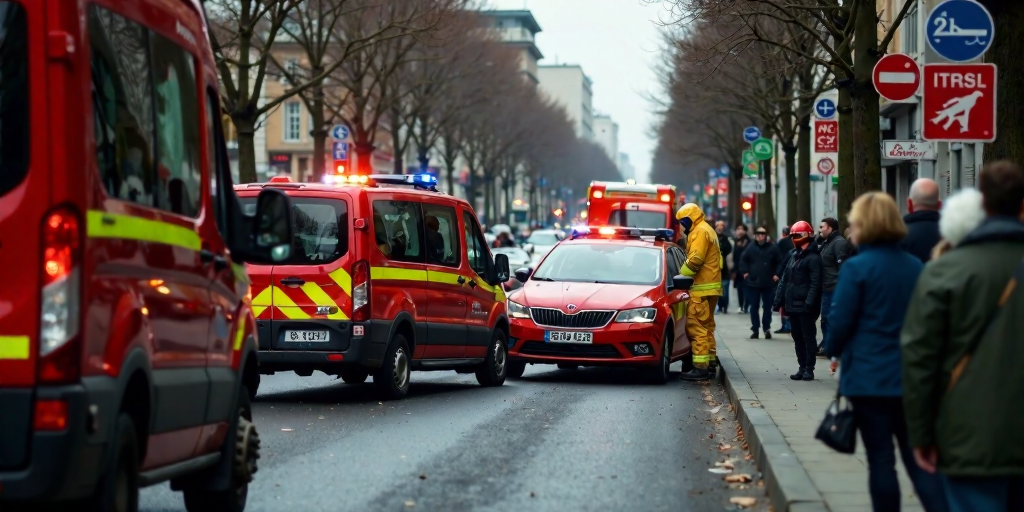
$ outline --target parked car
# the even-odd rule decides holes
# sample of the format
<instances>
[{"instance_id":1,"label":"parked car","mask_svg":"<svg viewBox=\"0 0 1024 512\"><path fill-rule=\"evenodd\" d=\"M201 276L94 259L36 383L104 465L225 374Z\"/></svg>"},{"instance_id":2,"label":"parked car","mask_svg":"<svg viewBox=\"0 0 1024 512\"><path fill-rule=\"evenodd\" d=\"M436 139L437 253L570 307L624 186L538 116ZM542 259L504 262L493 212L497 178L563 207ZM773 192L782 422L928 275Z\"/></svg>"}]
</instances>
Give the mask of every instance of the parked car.
<instances>
[{"instance_id":1,"label":"parked car","mask_svg":"<svg viewBox=\"0 0 1024 512\"><path fill-rule=\"evenodd\" d=\"M566 237L561 230L545 229L532 231L523 248L531 255L533 263L537 263L557 244Z\"/></svg>"}]
</instances>

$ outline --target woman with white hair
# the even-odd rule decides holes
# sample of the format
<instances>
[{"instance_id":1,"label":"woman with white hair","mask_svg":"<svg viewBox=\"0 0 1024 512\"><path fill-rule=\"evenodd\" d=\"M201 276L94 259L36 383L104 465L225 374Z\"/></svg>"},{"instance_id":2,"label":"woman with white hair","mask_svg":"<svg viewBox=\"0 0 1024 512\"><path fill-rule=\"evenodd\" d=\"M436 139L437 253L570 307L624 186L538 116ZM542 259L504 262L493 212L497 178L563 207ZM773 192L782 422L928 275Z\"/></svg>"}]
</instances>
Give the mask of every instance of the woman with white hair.
<instances>
[{"instance_id":1,"label":"woman with white hair","mask_svg":"<svg viewBox=\"0 0 1024 512\"><path fill-rule=\"evenodd\" d=\"M942 206L939 224L939 230L942 238L932 251L932 260L936 259L958 245L970 233L981 224L985 217L985 212L983 208L981 192L973 188L963 189L946 199Z\"/></svg>"}]
</instances>

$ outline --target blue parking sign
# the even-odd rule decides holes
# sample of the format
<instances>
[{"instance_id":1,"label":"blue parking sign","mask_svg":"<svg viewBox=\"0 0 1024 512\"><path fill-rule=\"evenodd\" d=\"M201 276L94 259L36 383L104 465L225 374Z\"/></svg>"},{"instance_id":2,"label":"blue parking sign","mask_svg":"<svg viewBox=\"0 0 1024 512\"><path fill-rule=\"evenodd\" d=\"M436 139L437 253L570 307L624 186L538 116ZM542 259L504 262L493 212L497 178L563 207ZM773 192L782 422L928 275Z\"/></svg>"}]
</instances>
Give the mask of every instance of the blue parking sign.
<instances>
[{"instance_id":1,"label":"blue parking sign","mask_svg":"<svg viewBox=\"0 0 1024 512\"><path fill-rule=\"evenodd\" d=\"M948 0L936 6L929 15L926 27L926 39L930 47L943 58L956 62L970 61L981 57L990 46L994 37L994 23L990 13L978 2L971 0Z\"/></svg>"},{"instance_id":2,"label":"blue parking sign","mask_svg":"<svg viewBox=\"0 0 1024 512\"><path fill-rule=\"evenodd\" d=\"M334 160L348 160L348 148L349 144L346 142L333 142L332 151Z\"/></svg>"}]
</instances>

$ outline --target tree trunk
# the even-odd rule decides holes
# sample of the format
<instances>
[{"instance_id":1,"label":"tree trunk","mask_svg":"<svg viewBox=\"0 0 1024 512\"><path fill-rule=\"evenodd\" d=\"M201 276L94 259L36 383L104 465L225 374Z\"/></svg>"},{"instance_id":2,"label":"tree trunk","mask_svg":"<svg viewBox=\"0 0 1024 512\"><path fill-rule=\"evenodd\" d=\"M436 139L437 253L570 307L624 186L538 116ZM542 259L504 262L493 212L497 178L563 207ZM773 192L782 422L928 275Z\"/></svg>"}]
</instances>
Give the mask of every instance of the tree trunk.
<instances>
[{"instance_id":1,"label":"tree trunk","mask_svg":"<svg viewBox=\"0 0 1024 512\"><path fill-rule=\"evenodd\" d=\"M419 168L420 172L426 172L429 168L429 148L422 146L417 146L417 160L419 164Z\"/></svg>"},{"instance_id":2,"label":"tree trunk","mask_svg":"<svg viewBox=\"0 0 1024 512\"><path fill-rule=\"evenodd\" d=\"M390 132L392 139L392 146L394 149L393 174L400 175L405 173L404 157L405 149L404 145L400 143L401 133L401 124L394 121L390 122Z\"/></svg>"},{"instance_id":3,"label":"tree trunk","mask_svg":"<svg viewBox=\"0 0 1024 512\"><path fill-rule=\"evenodd\" d=\"M773 200L772 173L771 159L764 162L764 168L763 177L765 181L765 193L756 196L756 202L758 206L759 216L758 222L767 228L772 237L776 238L776 224Z\"/></svg>"},{"instance_id":4,"label":"tree trunk","mask_svg":"<svg viewBox=\"0 0 1024 512\"><path fill-rule=\"evenodd\" d=\"M853 114L853 126L852 135L855 182L855 195L859 196L867 191L881 190L881 156L879 148L880 133L879 120L879 96L872 83L873 68L878 61L878 25L874 0L858 0L862 3L857 10L857 16L855 20L853 52L855 79L850 91Z\"/></svg>"},{"instance_id":5,"label":"tree trunk","mask_svg":"<svg viewBox=\"0 0 1024 512\"><path fill-rule=\"evenodd\" d=\"M801 220L813 223L811 216L811 189L810 185L812 133L809 115L801 115L798 121L798 136L797 145L799 169L797 173L797 205L796 220ZM801 99L801 113L809 111L809 103L813 100L807 99Z\"/></svg>"},{"instance_id":6,"label":"tree trunk","mask_svg":"<svg viewBox=\"0 0 1024 512\"><path fill-rule=\"evenodd\" d=\"M742 195L740 190L742 175L742 167L734 168L730 166L728 185L727 202L727 217L733 225L743 222L742 216L743 212L740 205ZM717 209L718 205L716 201L715 208Z\"/></svg>"},{"instance_id":7,"label":"tree trunk","mask_svg":"<svg viewBox=\"0 0 1024 512\"><path fill-rule=\"evenodd\" d=\"M789 141L783 147L785 162L786 181L785 179L787 203L787 209L785 223L786 227L792 225L797 217L797 146L793 144L793 141Z\"/></svg>"},{"instance_id":8,"label":"tree trunk","mask_svg":"<svg viewBox=\"0 0 1024 512\"><path fill-rule=\"evenodd\" d=\"M447 191L448 195L453 196L455 195L455 184L454 175L456 155L449 155L445 153L444 158L447 186Z\"/></svg>"},{"instance_id":9,"label":"tree trunk","mask_svg":"<svg viewBox=\"0 0 1024 512\"><path fill-rule=\"evenodd\" d=\"M492 189L490 180L485 178L484 181L484 203L483 207L484 223L490 228L492 224L491 221Z\"/></svg>"},{"instance_id":10,"label":"tree trunk","mask_svg":"<svg viewBox=\"0 0 1024 512\"><path fill-rule=\"evenodd\" d=\"M255 130L255 120L249 118L249 116L232 116L232 120L237 131L239 160L239 180L241 184L252 183L257 181L255 157L255 144L254 140Z\"/></svg>"},{"instance_id":11,"label":"tree trunk","mask_svg":"<svg viewBox=\"0 0 1024 512\"><path fill-rule=\"evenodd\" d=\"M321 182L328 167L326 160L326 141L328 134L328 130L326 126L323 85L319 83L313 87L311 92L312 98L307 104L313 121L313 128L310 134L313 139L314 147L312 161L312 174L314 182ZM322 66L312 69L313 76L319 76L323 71ZM333 159L330 166L334 166ZM336 172L336 168L331 170Z\"/></svg>"},{"instance_id":12,"label":"tree trunk","mask_svg":"<svg viewBox=\"0 0 1024 512\"><path fill-rule=\"evenodd\" d=\"M853 120L850 93L847 88L840 88L838 94L838 103L837 107L839 124L838 157L837 167L838 179L837 201L838 219L844 230L847 225L846 218L856 196L853 147Z\"/></svg>"},{"instance_id":13,"label":"tree trunk","mask_svg":"<svg viewBox=\"0 0 1024 512\"><path fill-rule=\"evenodd\" d=\"M984 145L983 162L990 162L1002 159L1008 159L1020 165L1024 163L1024 126L1021 122L1024 117L1024 63L1020 57L1024 49L1024 3L1019 0L981 0L991 13L995 22L995 36L992 46L985 56L985 61L998 65L997 103L998 107L996 131L997 138L993 143Z\"/></svg>"}]
</instances>

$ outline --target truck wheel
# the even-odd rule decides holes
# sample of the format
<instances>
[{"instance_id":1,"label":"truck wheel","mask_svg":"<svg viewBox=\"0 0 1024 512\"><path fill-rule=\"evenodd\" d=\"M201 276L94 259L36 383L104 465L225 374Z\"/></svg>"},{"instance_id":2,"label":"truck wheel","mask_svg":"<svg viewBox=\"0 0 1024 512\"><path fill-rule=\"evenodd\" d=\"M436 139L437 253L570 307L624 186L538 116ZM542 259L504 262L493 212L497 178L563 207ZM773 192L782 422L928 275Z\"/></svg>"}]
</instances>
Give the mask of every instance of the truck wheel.
<instances>
[{"instance_id":1,"label":"truck wheel","mask_svg":"<svg viewBox=\"0 0 1024 512\"><path fill-rule=\"evenodd\" d=\"M239 392L238 412L233 424L235 430L229 433L225 440L224 455L232 462L225 467L231 470L230 483L227 489L217 491L194 489L184 489L185 508L189 512L243 512L246 506L249 483L253 480L253 475L258 469L257 460L260 456L260 440L252 420L251 406L248 389L244 385Z\"/></svg>"},{"instance_id":2,"label":"truck wheel","mask_svg":"<svg viewBox=\"0 0 1024 512\"><path fill-rule=\"evenodd\" d=\"M344 368L340 370L340 376L346 384L359 384L364 383L367 379L369 374L368 370L361 368Z\"/></svg>"},{"instance_id":3,"label":"truck wheel","mask_svg":"<svg viewBox=\"0 0 1024 512\"><path fill-rule=\"evenodd\" d=\"M670 372L671 356L670 352L671 350L670 336L667 331L664 335L661 358L658 365L650 370L650 378L652 383L657 384L664 384L668 381Z\"/></svg>"},{"instance_id":4,"label":"truck wheel","mask_svg":"<svg viewBox=\"0 0 1024 512\"><path fill-rule=\"evenodd\" d=\"M378 397L382 400L394 400L403 398L408 392L410 377L410 360L407 341L402 334L396 334L386 351L383 364L374 374L373 378Z\"/></svg>"},{"instance_id":5,"label":"truck wheel","mask_svg":"<svg viewBox=\"0 0 1024 512\"><path fill-rule=\"evenodd\" d=\"M101 477L94 496L87 501L83 509L116 512L137 512L139 493L139 470L138 449L135 426L130 416L123 412L118 415L112 454Z\"/></svg>"},{"instance_id":6,"label":"truck wheel","mask_svg":"<svg viewBox=\"0 0 1024 512\"><path fill-rule=\"evenodd\" d=\"M495 329L485 360L476 372L476 377L479 383L485 387L495 387L500 386L504 383L507 373L507 347L505 335L503 331L499 329Z\"/></svg>"},{"instance_id":7,"label":"truck wheel","mask_svg":"<svg viewBox=\"0 0 1024 512\"><path fill-rule=\"evenodd\" d=\"M522 377L526 369L527 363L523 362L518 362L512 361L507 363L506 375L508 378L512 378L517 379Z\"/></svg>"}]
</instances>

